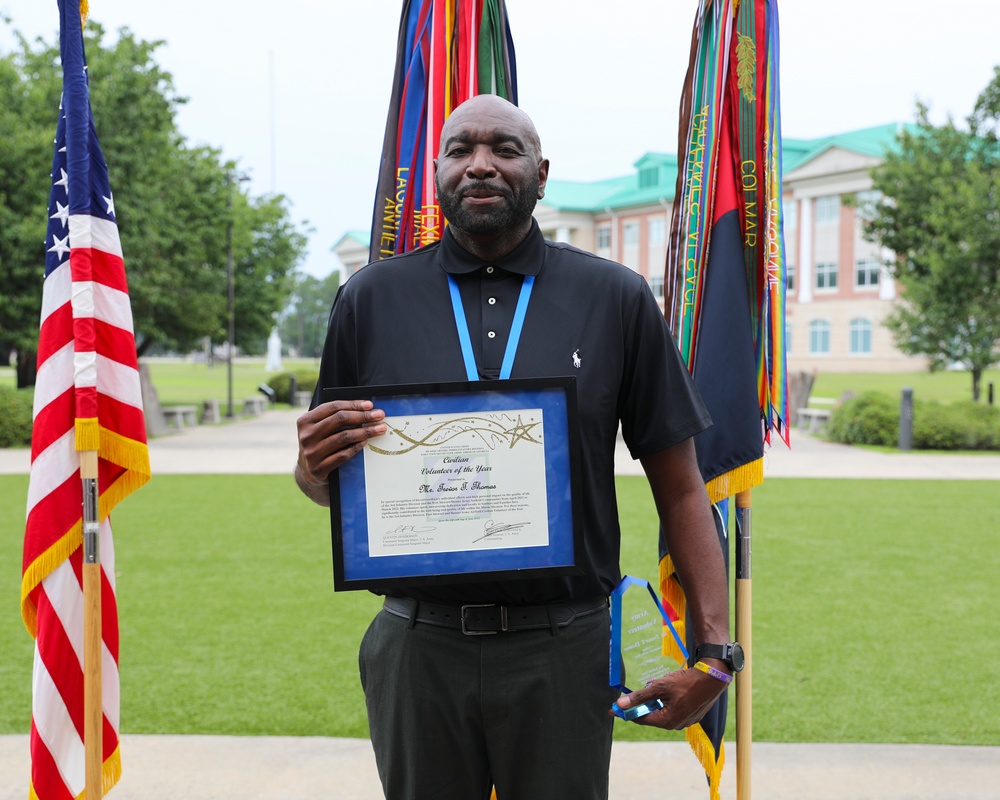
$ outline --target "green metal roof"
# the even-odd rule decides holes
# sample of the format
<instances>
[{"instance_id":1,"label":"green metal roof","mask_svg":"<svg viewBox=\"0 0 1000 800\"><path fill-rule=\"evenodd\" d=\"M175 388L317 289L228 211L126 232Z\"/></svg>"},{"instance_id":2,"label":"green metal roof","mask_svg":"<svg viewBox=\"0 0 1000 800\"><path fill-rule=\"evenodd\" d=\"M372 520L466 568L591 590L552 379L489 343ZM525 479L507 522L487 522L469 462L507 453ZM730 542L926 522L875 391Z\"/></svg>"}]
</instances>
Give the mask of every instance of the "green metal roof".
<instances>
[{"instance_id":1,"label":"green metal roof","mask_svg":"<svg viewBox=\"0 0 1000 800\"><path fill-rule=\"evenodd\" d=\"M560 210L593 213L649 205L662 201L673 201L677 176L677 157L673 154L651 152L643 155L634 164L636 171L629 175L592 182L563 181L550 179L547 184L545 198L540 202ZM873 157L881 157L895 142L902 125L888 124L814 139L782 139L783 170L785 174L800 167L834 147ZM915 125L907 124L906 129L916 129Z\"/></svg>"},{"instance_id":2,"label":"green metal roof","mask_svg":"<svg viewBox=\"0 0 1000 800\"><path fill-rule=\"evenodd\" d=\"M369 248L371 239L369 231L356 229L354 230L349 230L341 236L341 238L335 243L331 249L334 250L339 247L344 243L348 241Z\"/></svg>"},{"instance_id":3,"label":"green metal roof","mask_svg":"<svg viewBox=\"0 0 1000 800\"><path fill-rule=\"evenodd\" d=\"M897 138L903 128L913 131L918 127L910 122L906 124L888 124L810 140L794 139L783 139L783 170L786 174L812 160L830 148L838 148L873 157L880 158L891 148L895 146Z\"/></svg>"}]
</instances>

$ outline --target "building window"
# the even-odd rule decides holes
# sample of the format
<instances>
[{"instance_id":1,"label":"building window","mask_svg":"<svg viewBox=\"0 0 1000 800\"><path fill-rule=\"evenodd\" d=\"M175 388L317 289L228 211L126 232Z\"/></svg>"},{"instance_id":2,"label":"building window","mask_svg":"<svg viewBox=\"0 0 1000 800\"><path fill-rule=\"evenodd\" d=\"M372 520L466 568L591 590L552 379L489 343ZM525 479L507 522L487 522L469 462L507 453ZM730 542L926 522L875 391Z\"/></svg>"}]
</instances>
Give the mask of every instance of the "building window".
<instances>
[{"instance_id":1,"label":"building window","mask_svg":"<svg viewBox=\"0 0 1000 800\"><path fill-rule=\"evenodd\" d=\"M611 245L611 229L609 225L602 225L597 227L596 233L597 239L597 250L610 249Z\"/></svg>"},{"instance_id":2,"label":"building window","mask_svg":"<svg viewBox=\"0 0 1000 800\"><path fill-rule=\"evenodd\" d=\"M837 289L837 280L838 276L837 269L837 264L834 262L816 263L816 290L825 290Z\"/></svg>"},{"instance_id":3,"label":"building window","mask_svg":"<svg viewBox=\"0 0 1000 800\"><path fill-rule=\"evenodd\" d=\"M782 204L783 224L786 229L792 229L797 227L797 219L798 203L794 200L784 200Z\"/></svg>"},{"instance_id":4,"label":"building window","mask_svg":"<svg viewBox=\"0 0 1000 800\"><path fill-rule=\"evenodd\" d=\"M872 351L872 326L871 321L863 318L857 318L850 321L850 352L853 354L870 354Z\"/></svg>"},{"instance_id":5,"label":"building window","mask_svg":"<svg viewBox=\"0 0 1000 800\"><path fill-rule=\"evenodd\" d=\"M786 320L785 325L785 348L786 354L792 353L792 328Z\"/></svg>"},{"instance_id":6,"label":"building window","mask_svg":"<svg viewBox=\"0 0 1000 800\"><path fill-rule=\"evenodd\" d=\"M649 276L649 283L653 294L657 300L662 300L664 296L664 274L659 274Z\"/></svg>"},{"instance_id":7,"label":"building window","mask_svg":"<svg viewBox=\"0 0 1000 800\"><path fill-rule=\"evenodd\" d=\"M639 222L628 222L623 225L623 245L626 247L636 247L639 243Z\"/></svg>"},{"instance_id":8,"label":"building window","mask_svg":"<svg viewBox=\"0 0 1000 800\"><path fill-rule=\"evenodd\" d=\"M659 182L659 169L656 165L649 167L645 167L639 170L639 189L657 186Z\"/></svg>"},{"instance_id":9,"label":"building window","mask_svg":"<svg viewBox=\"0 0 1000 800\"><path fill-rule=\"evenodd\" d=\"M666 221L661 218L655 218L648 221L648 241L651 246L658 246L663 245L666 239Z\"/></svg>"},{"instance_id":10,"label":"building window","mask_svg":"<svg viewBox=\"0 0 1000 800\"><path fill-rule=\"evenodd\" d=\"M786 291L791 292L795 290L796 269L794 264L790 263L786 265Z\"/></svg>"},{"instance_id":11,"label":"building window","mask_svg":"<svg viewBox=\"0 0 1000 800\"><path fill-rule=\"evenodd\" d=\"M816 224L822 224L836 223L839 219L840 199L838 195L831 195L816 198L815 204Z\"/></svg>"},{"instance_id":12,"label":"building window","mask_svg":"<svg viewBox=\"0 0 1000 800\"><path fill-rule=\"evenodd\" d=\"M809 324L810 340L810 354L825 354L830 352L830 324L824 320L814 320Z\"/></svg>"},{"instance_id":13,"label":"building window","mask_svg":"<svg viewBox=\"0 0 1000 800\"><path fill-rule=\"evenodd\" d=\"M881 192L876 190L860 191L855 195L855 202L857 217L861 220L867 221L874 218L876 206L881 201L883 196Z\"/></svg>"},{"instance_id":14,"label":"building window","mask_svg":"<svg viewBox=\"0 0 1000 800\"><path fill-rule=\"evenodd\" d=\"M856 261L855 272L855 284L857 288L870 287L876 287L879 285L881 266L878 261L870 259Z\"/></svg>"}]
</instances>

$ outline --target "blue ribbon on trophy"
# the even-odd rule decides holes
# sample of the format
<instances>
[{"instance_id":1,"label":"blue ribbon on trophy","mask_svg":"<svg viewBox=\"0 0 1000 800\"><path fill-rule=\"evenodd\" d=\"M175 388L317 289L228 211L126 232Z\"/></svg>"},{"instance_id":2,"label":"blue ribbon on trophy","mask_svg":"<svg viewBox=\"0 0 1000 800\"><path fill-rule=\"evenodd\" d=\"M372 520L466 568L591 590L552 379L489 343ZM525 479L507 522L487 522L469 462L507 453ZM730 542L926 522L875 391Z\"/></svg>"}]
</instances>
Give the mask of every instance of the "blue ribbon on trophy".
<instances>
[{"instance_id":1,"label":"blue ribbon on trophy","mask_svg":"<svg viewBox=\"0 0 1000 800\"><path fill-rule=\"evenodd\" d=\"M671 672L671 664L663 653L662 641L665 627L673 637L685 659L689 657L686 648L653 588L647 580L626 575L611 594L611 630L609 684L626 695L634 690L626 685L626 680L636 689L641 688ZM663 702L657 699L624 710L613 704L612 709L616 715L626 720L635 720L663 707Z\"/></svg>"}]
</instances>

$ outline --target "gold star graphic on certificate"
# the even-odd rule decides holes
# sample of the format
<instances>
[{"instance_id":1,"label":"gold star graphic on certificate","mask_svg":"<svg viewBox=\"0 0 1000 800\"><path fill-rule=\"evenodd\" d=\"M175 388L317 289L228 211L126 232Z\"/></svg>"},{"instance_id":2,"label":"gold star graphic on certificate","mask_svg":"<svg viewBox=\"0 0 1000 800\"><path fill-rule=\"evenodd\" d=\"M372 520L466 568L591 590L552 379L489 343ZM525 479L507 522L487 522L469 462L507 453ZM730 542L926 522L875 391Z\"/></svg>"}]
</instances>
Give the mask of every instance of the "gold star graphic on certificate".
<instances>
[{"instance_id":1,"label":"gold star graphic on certificate","mask_svg":"<svg viewBox=\"0 0 1000 800\"><path fill-rule=\"evenodd\" d=\"M516 424L504 432L511 437L509 447L512 449L517 441L523 440L538 444L542 443L530 435L530 431L540 423L534 422L524 424L519 414Z\"/></svg>"}]
</instances>

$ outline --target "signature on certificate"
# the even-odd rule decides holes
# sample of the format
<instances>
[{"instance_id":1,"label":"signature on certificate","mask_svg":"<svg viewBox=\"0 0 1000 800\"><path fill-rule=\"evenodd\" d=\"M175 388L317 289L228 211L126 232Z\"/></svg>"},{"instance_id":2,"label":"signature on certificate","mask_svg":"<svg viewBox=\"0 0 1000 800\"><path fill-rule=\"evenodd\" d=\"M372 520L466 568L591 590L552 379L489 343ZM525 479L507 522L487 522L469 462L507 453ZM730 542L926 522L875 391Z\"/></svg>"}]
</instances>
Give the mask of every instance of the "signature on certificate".
<instances>
[{"instance_id":1,"label":"signature on certificate","mask_svg":"<svg viewBox=\"0 0 1000 800\"><path fill-rule=\"evenodd\" d=\"M435 526L400 525L393 529L388 531L387 531L385 535L409 534L416 534L432 532L436 530Z\"/></svg>"},{"instance_id":2,"label":"signature on certificate","mask_svg":"<svg viewBox=\"0 0 1000 800\"><path fill-rule=\"evenodd\" d=\"M484 534L473 541L475 543L491 537L498 536L499 534L519 530L530 523L524 522L500 524L488 519L484 525Z\"/></svg>"}]
</instances>

